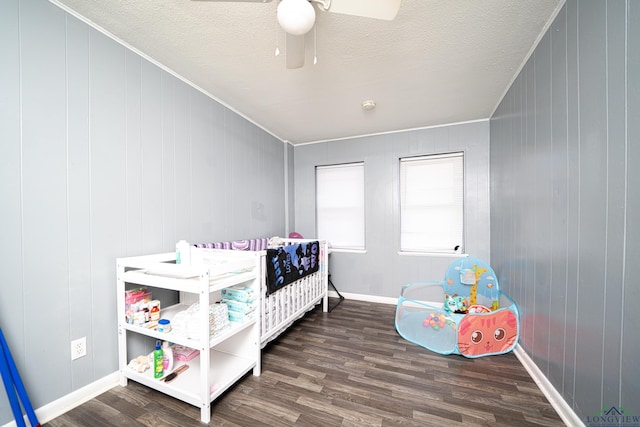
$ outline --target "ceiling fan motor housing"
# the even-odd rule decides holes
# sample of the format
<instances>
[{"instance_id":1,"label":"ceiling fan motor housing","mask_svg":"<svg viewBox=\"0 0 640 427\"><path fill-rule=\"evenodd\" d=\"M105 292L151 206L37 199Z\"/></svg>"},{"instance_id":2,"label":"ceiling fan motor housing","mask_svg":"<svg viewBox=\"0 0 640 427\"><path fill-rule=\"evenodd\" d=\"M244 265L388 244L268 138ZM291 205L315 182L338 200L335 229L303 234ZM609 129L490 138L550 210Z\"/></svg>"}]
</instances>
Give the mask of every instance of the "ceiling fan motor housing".
<instances>
[{"instance_id":1,"label":"ceiling fan motor housing","mask_svg":"<svg viewBox=\"0 0 640 427\"><path fill-rule=\"evenodd\" d=\"M282 0L277 8L277 18L280 25L286 33L293 35L302 35L307 33L312 29L315 22L315 11L309 0Z\"/></svg>"}]
</instances>

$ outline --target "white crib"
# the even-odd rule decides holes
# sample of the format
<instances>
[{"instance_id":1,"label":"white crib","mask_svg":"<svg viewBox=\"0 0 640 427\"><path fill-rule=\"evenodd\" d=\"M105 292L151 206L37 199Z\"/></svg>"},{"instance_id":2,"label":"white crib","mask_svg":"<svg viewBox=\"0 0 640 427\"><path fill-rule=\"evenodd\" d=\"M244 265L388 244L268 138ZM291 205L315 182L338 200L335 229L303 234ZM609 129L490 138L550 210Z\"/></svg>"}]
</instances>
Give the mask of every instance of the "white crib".
<instances>
[{"instance_id":1,"label":"white crib","mask_svg":"<svg viewBox=\"0 0 640 427\"><path fill-rule=\"evenodd\" d=\"M322 301L324 313L328 311L328 249L326 241L320 241L319 270L267 296L266 278L263 283L261 303L261 343L262 347L282 333L294 322ZM300 242L308 242L313 241L306 239L283 239L283 245L288 245Z\"/></svg>"},{"instance_id":2,"label":"white crib","mask_svg":"<svg viewBox=\"0 0 640 427\"><path fill-rule=\"evenodd\" d=\"M266 244L269 239L256 239L239 241L209 244L197 244L195 248L236 249L247 250L251 249L255 252L259 252L262 260L260 276L262 279L260 297L260 343L262 347L286 330L306 313L322 301L324 313L328 311L328 245L326 241L319 241L320 252L318 261L319 265L318 271L302 278L272 293L268 294L266 267L267 257ZM284 246L316 241L315 239L302 239L280 238L278 244Z\"/></svg>"}]
</instances>

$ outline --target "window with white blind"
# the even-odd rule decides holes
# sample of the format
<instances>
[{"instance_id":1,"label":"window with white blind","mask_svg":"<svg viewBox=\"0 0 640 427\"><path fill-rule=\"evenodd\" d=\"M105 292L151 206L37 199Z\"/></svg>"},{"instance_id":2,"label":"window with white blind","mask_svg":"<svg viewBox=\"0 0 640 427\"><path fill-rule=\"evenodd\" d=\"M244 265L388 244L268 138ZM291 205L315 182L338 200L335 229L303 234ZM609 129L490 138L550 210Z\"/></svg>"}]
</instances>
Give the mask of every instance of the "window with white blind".
<instances>
[{"instance_id":1,"label":"window with white blind","mask_svg":"<svg viewBox=\"0 0 640 427\"><path fill-rule=\"evenodd\" d=\"M316 205L317 235L319 239L327 240L334 249L350 249L365 250L364 195L364 162L316 167Z\"/></svg>"},{"instance_id":2,"label":"window with white blind","mask_svg":"<svg viewBox=\"0 0 640 427\"><path fill-rule=\"evenodd\" d=\"M461 252L463 247L464 154L456 153L404 158L400 159L400 179L401 251L412 252L450 253Z\"/></svg>"}]
</instances>

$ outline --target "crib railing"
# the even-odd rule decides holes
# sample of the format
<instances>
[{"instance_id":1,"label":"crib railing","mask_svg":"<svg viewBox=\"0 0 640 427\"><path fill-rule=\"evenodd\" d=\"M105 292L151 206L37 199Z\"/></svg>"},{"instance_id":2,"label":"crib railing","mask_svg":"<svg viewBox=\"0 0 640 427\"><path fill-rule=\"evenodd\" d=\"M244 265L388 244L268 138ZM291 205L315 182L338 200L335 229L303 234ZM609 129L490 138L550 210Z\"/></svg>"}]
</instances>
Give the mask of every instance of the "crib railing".
<instances>
[{"instance_id":1,"label":"crib railing","mask_svg":"<svg viewBox=\"0 0 640 427\"><path fill-rule=\"evenodd\" d=\"M319 268L317 272L300 279L267 296L267 283L263 279L261 305L261 346L263 347L270 341L278 336L308 311L314 308L318 303L323 302L323 312L328 312L328 250L326 241L320 241ZM299 239L285 239L283 243L287 245L313 240Z\"/></svg>"}]
</instances>

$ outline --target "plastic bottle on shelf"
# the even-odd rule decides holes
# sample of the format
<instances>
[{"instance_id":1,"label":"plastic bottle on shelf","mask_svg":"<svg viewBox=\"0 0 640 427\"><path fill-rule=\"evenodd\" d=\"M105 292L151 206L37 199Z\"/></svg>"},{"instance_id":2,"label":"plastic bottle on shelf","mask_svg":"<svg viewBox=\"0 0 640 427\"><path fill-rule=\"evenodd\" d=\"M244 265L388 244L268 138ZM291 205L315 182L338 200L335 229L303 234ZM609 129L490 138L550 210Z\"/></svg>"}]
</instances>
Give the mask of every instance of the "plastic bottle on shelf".
<instances>
[{"instance_id":1,"label":"plastic bottle on shelf","mask_svg":"<svg viewBox=\"0 0 640 427\"><path fill-rule=\"evenodd\" d=\"M160 340L159 339L156 343L154 354L154 378L158 379L163 377L164 373L164 368L163 370L164 362L164 358Z\"/></svg>"},{"instance_id":2,"label":"plastic bottle on shelf","mask_svg":"<svg viewBox=\"0 0 640 427\"><path fill-rule=\"evenodd\" d=\"M158 321L160 318L160 301L156 300L154 300L149 303L150 307L149 314L149 320L152 321Z\"/></svg>"},{"instance_id":3,"label":"plastic bottle on shelf","mask_svg":"<svg viewBox=\"0 0 640 427\"><path fill-rule=\"evenodd\" d=\"M174 360L173 351L171 347L170 346L168 341L164 341L162 345L163 357L164 357L163 366L164 372L170 372L173 370Z\"/></svg>"},{"instance_id":4,"label":"plastic bottle on shelf","mask_svg":"<svg viewBox=\"0 0 640 427\"><path fill-rule=\"evenodd\" d=\"M191 245L185 240L180 240L176 245L176 264L180 264L189 265L191 264L191 252L190 254Z\"/></svg>"}]
</instances>

